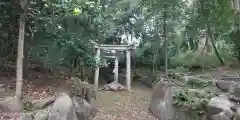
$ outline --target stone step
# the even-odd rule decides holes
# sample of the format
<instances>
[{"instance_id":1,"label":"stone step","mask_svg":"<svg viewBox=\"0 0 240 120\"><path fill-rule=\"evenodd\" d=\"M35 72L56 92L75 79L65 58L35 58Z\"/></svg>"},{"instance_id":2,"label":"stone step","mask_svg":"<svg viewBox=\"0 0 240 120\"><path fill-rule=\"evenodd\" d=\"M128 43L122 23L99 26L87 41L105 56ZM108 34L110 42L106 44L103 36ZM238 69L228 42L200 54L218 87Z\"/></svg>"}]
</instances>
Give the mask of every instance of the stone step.
<instances>
[{"instance_id":1,"label":"stone step","mask_svg":"<svg viewBox=\"0 0 240 120\"><path fill-rule=\"evenodd\" d=\"M220 77L220 80L229 81L240 82L240 76L224 76Z\"/></svg>"},{"instance_id":2,"label":"stone step","mask_svg":"<svg viewBox=\"0 0 240 120\"><path fill-rule=\"evenodd\" d=\"M228 91L230 87L230 86L234 85L238 85L236 86L240 85L240 80L239 82L235 80L233 80L227 79L229 80L223 79L225 80L216 80L215 83L216 81L216 86L222 90L224 91Z\"/></svg>"},{"instance_id":3,"label":"stone step","mask_svg":"<svg viewBox=\"0 0 240 120\"><path fill-rule=\"evenodd\" d=\"M6 91L5 86L4 84L0 84L0 95L4 92Z\"/></svg>"}]
</instances>

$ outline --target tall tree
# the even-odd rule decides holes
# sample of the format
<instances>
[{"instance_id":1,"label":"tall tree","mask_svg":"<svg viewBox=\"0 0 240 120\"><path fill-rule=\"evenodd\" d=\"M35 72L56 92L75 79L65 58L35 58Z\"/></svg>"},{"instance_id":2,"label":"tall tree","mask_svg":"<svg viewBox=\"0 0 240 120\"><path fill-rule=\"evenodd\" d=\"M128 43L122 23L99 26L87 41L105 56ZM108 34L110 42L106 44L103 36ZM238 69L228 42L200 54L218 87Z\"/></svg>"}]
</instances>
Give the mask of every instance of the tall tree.
<instances>
[{"instance_id":1,"label":"tall tree","mask_svg":"<svg viewBox=\"0 0 240 120\"><path fill-rule=\"evenodd\" d=\"M166 25L167 27L166 21L167 15L166 6L164 3L163 8L164 8L163 15L163 23L164 21L163 27L163 31L164 45L164 55L165 61L164 59L165 63L165 76L168 77L168 45L167 36L167 32Z\"/></svg>"},{"instance_id":2,"label":"tall tree","mask_svg":"<svg viewBox=\"0 0 240 120\"><path fill-rule=\"evenodd\" d=\"M24 44L25 28L25 21L26 5L26 0L19 0L20 4L21 7L23 11L20 13L19 24L19 30L18 47L17 63L16 72L17 70L16 75L16 96L19 101L21 98L22 91L23 77L23 67L24 51Z\"/></svg>"}]
</instances>

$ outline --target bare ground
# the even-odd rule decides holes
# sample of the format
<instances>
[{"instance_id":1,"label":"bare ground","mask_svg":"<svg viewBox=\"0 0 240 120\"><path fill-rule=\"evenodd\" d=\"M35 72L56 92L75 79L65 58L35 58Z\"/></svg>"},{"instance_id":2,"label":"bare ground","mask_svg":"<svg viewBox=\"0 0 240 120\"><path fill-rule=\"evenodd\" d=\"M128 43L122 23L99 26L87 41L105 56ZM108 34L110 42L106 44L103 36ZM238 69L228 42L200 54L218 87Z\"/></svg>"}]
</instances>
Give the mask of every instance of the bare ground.
<instances>
[{"instance_id":1,"label":"bare ground","mask_svg":"<svg viewBox=\"0 0 240 120\"><path fill-rule=\"evenodd\" d=\"M148 107L151 95L151 89L146 87L142 85L132 85L132 92L130 93L126 91L119 92L103 91L99 91L97 95L99 107L101 108L99 112L94 120L156 120L148 111ZM26 74L24 79L23 90L23 99L39 99L54 95L60 89L68 89L71 85L71 81L66 77L57 78L52 75L48 73L44 73L33 71L25 71ZM7 91L0 95L0 99L6 96L14 96L15 90L15 85L16 81L14 75L15 77L15 72L2 71L0 75L0 83L4 84ZM4 117L0 117L0 120L7 120L11 119L13 120L17 120L16 116L19 116L16 114L5 114Z\"/></svg>"},{"instance_id":2,"label":"bare ground","mask_svg":"<svg viewBox=\"0 0 240 120\"><path fill-rule=\"evenodd\" d=\"M151 96L152 90L146 87L142 86L134 85L132 88L133 92L130 93L126 91L118 92L113 92L109 91L101 92L98 93L98 101L101 109L94 120L158 120L150 114L148 110L149 105Z\"/></svg>"},{"instance_id":3,"label":"bare ground","mask_svg":"<svg viewBox=\"0 0 240 120\"><path fill-rule=\"evenodd\" d=\"M142 85L133 85L132 88L133 92L131 93L125 91L119 92L103 91L99 91L97 95L100 111L94 120L158 120L149 113L148 108L152 92L152 90ZM23 93L24 99L38 99L54 95L58 89L68 89L71 85L71 81L67 78L63 76L57 78L52 75L48 73L45 73L33 71L27 71L25 76L23 88ZM7 90L4 94L0 94L0 99L4 96L13 96L14 94L16 81L14 77L16 73L12 72L1 71L0 76L0 84L4 83ZM200 75L205 76L211 78L217 77L223 74L240 74L239 70L224 67L216 69L215 71L208 71ZM0 120L17 120L16 117L8 117L2 118L1 114ZM8 116L19 116L15 114L7 115Z\"/></svg>"}]
</instances>

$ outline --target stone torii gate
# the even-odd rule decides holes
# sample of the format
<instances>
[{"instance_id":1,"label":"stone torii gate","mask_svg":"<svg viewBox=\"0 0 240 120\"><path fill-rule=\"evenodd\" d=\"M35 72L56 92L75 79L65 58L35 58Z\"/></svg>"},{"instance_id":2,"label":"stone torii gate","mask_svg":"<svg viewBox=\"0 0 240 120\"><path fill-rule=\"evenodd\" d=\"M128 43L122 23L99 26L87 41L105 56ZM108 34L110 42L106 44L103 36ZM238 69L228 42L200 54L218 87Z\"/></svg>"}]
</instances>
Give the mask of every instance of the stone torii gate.
<instances>
[{"instance_id":1,"label":"stone torii gate","mask_svg":"<svg viewBox=\"0 0 240 120\"><path fill-rule=\"evenodd\" d=\"M128 91L131 91L131 50L135 47L132 45L112 45L102 44L100 45L96 44L95 47L97 49L96 54L96 62L98 63L100 60L100 56L101 50L115 50L117 52L122 51L126 51L126 87ZM115 56L108 56L106 57L114 58L115 60L114 77L114 81L118 82L118 67L119 59L116 54ZM99 85L99 66L97 65L95 69L94 84L94 88L97 92Z\"/></svg>"}]
</instances>

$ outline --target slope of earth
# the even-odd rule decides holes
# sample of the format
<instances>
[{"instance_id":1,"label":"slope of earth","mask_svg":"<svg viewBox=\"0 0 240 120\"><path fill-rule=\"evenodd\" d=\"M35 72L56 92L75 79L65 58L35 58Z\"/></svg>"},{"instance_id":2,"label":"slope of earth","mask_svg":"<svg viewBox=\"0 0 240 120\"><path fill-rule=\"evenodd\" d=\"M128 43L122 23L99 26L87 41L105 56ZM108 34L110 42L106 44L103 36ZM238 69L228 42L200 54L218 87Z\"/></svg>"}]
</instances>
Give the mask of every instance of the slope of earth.
<instances>
[{"instance_id":1,"label":"slope of earth","mask_svg":"<svg viewBox=\"0 0 240 120\"><path fill-rule=\"evenodd\" d=\"M133 85L132 88L133 92L122 91L122 92L102 91L101 90L98 94L98 100L100 108L100 110L94 120L158 120L150 114L148 110L152 92L152 90L146 87L139 85Z\"/></svg>"}]
</instances>

